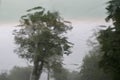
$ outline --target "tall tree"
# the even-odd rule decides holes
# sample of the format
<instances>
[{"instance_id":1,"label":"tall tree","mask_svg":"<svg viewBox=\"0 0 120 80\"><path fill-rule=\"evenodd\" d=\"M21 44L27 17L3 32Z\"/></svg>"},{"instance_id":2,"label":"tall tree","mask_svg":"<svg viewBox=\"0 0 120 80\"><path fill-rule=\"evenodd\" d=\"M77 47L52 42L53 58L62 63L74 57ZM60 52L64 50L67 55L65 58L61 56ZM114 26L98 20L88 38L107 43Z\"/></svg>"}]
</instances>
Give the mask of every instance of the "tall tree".
<instances>
[{"instance_id":1,"label":"tall tree","mask_svg":"<svg viewBox=\"0 0 120 80\"><path fill-rule=\"evenodd\" d=\"M71 53L70 49L72 45L73 44L67 41L67 37L64 36L67 31L72 29L71 23L67 21L63 21L65 20L59 16L58 12L54 12L46 11L44 8L40 7L37 7L27 10L28 14L21 17L20 23L21 22L19 26L20 28L15 30L14 33L15 37L15 41L18 46L18 47L15 51L19 56L26 59L30 62L32 62L34 66L33 68L32 77L31 75L31 80L37 80L39 79L43 69L44 65L50 63L50 58L54 56L58 56L61 57L64 55L62 54L67 54L67 55ZM57 60L55 59L52 61L59 61L59 57Z\"/></svg>"},{"instance_id":2,"label":"tall tree","mask_svg":"<svg viewBox=\"0 0 120 80\"><path fill-rule=\"evenodd\" d=\"M100 48L102 53L103 53L102 60L100 62L100 67L104 69L106 71L112 73L110 74L114 74L113 75L114 80L120 80L120 76L119 78L120 72L120 0L110 0L108 3L108 4L107 8L106 8L108 12L108 17L107 15L106 21L110 21L111 20L113 24L112 26L106 27L106 29L103 29L99 31L99 37L98 35L97 39L101 46Z\"/></svg>"},{"instance_id":3,"label":"tall tree","mask_svg":"<svg viewBox=\"0 0 120 80\"><path fill-rule=\"evenodd\" d=\"M83 60L83 65L82 63L81 70L80 71L78 80L112 80L110 76L111 75L106 74L103 70L99 68L99 61L101 58L98 51L98 54L97 51L91 51L96 53L90 53L90 54L85 56Z\"/></svg>"}]
</instances>

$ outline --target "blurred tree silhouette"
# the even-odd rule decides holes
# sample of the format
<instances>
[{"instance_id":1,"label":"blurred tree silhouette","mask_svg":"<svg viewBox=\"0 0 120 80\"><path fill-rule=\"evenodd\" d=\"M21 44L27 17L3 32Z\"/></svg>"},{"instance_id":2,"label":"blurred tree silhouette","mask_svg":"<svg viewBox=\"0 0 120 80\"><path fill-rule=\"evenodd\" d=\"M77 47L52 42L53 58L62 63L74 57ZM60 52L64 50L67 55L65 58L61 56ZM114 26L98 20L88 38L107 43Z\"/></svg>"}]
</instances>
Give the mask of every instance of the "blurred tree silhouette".
<instances>
[{"instance_id":1,"label":"blurred tree silhouette","mask_svg":"<svg viewBox=\"0 0 120 80\"><path fill-rule=\"evenodd\" d=\"M0 80L10 80L8 77L8 73L7 72L3 72L1 73L0 74Z\"/></svg>"},{"instance_id":2,"label":"blurred tree silhouette","mask_svg":"<svg viewBox=\"0 0 120 80\"><path fill-rule=\"evenodd\" d=\"M67 80L80 80L79 76L79 72L77 71L71 71L73 72L69 72Z\"/></svg>"},{"instance_id":3,"label":"blurred tree silhouette","mask_svg":"<svg viewBox=\"0 0 120 80\"><path fill-rule=\"evenodd\" d=\"M108 12L108 17L107 15L106 21L110 21L111 20L113 24L113 26L106 27L106 29L101 29L98 34L100 35L97 38L98 41L101 46L100 48L102 53L103 53L102 60L100 62L100 67L104 69L106 72L110 72L113 76L113 80L120 80L120 75L119 77L120 73L120 0L110 0L108 3L108 4L107 8L106 8Z\"/></svg>"},{"instance_id":4,"label":"blurred tree silhouette","mask_svg":"<svg viewBox=\"0 0 120 80\"><path fill-rule=\"evenodd\" d=\"M53 74L52 77L56 80L68 80L69 71L67 69L63 68L62 64L58 63L54 63L52 66L52 70Z\"/></svg>"},{"instance_id":5,"label":"blurred tree silhouette","mask_svg":"<svg viewBox=\"0 0 120 80\"><path fill-rule=\"evenodd\" d=\"M99 62L101 58L101 55L98 54L100 53L98 49L97 52L94 48L93 51L90 52L89 55L86 55L83 60L83 65L82 63L81 69L79 75L79 80L112 80L110 74L106 74L103 70L99 68Z\"/></svg>"},{"instance_id":6,"label":"blurred tree silhouette","mask_svg":"<svg viewBox=\"0 0 120 80\"><path fill-rule=\"evenodd\" d=\"M32 67L22 67L14 66L16 67L12 67L14 68L8 72L4 72L0 73L0 80L29 80L31 73Z\"/></svg>"},{"instance_id":7,"label":"blurred tree silhouette","mask_svg":"<svg viewBox=\"0 0 120 80\"><path fill-rule=\"evenodd\" d=\"M32 62L34 66L33 68L32 77L31 75L31 80L39 80L40 76L42 72L43 67L47 64L49 66L51 66L53 62L61 62L63 55L63 54L67 54L67 55L71 53L70 49L72 45L73 44L67 41L67 37L64 36L66 32L72 29L71 23L67 21L63 21L65 20L59 16L58 12L55 12L45 11L45 9L41 7L37 7L27 10L28 14L21 17L20 23L19 28L20 26L20 29L16 29L14 32L15 37L15 41L18 46L18 47L15 51L19 56L26 59L30 62ZM51 59L54 57L56 57L55 59Z\"/></svg>"},{"instance_id":8,"label":"blurred tree silhouette","mask_svg":"<svg viewBox=\"0 0 120 80\"><path fill-rule=\"evenodd\" d=\"M29 80L31 73L32 67L20 67L16 66L11 70L10 71L8 79L9 77L9 80Z\"/></svg>"}]
</instances>

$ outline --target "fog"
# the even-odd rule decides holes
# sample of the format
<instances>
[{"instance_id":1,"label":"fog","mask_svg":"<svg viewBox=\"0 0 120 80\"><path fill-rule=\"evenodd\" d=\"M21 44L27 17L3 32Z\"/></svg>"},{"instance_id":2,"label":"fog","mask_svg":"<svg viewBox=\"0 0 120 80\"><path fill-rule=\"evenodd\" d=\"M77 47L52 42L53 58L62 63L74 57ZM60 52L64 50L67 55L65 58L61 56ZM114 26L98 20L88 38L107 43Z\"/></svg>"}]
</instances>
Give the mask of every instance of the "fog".
<instances>
[{"instance_id":1,"label":"fog","mask_svg":"<svg viewBox=\"0 0 120 80\"><path fill-rule=\"evenodd\" d=\"M73 21L72 26L73 24L73 30L68 32L67 34L69 41L73 43L74 44L72 50L72 54L71 54L68 56L63 56L65 57L64 62L65 65L64 66L69 69L73 71L74 70L79 70L79 68L82 62L83 57L87 54L88 54L89 49L87 43L87 41L90 37L94 31L93 30L97 28L98 25L105 24L104 21L99 21L95 23L93 22L87 21L89 22L85 21L87 22L80 21L76 22L78 21ZM19 57L18 56L18 55L14 53L14 49L16 49L17 48L14 42L15 42L14 39L14 35L12 34L14 29L16 29L16 27L14 27L18 24L12 24L8 25L1 25L0 30L0 38L1 36L0 45L1 43L0 48L0 64L3 64L0 67L1 72L3 70L8 70L12 69L15 65L18 66L27 66L28 64L28 62L26 60L22 59ZM78 64L79 65L74 65L74 64Z\"/></svg>"},{"instance_id":2,"label":"fog","mask_svg":"<svg viewBox=\"0 0 120 80\"><path fill-rule=\"evenodd\" d=\"M63 60L64 65L63 66L70 71L80 71L80 66L81 66L83 61L82 61L86 54L90 53L89 52L90 47L88 47L87 42L88 44L87 40L93 35L94 31L94 29L98 28L99 25L103 25L106 24L104 20L104 19L106 16L105 5L106 7L106 1L109 1L107 0L100 0L102 1L96 0L87 0L89 1L83 0L37 0L39 1L35 0L1 0L0 9L0 50L0 64L1 64L0 68L0 72L8 71L10 70L15 66L28 66L29 64L30 63L23 59L22 59L16 54L14 52L15 49L17 48L15 43L13 32L13 30L17 28L15 26L19 24L19 20L22 15L26 14L26 10L34 7L39 5L44 7L49 10L54 11L58 11L63 18L64 16L64 19L69 21L72 23L73 29L67 33L68 40L74 44L72 50L72 54L71 54L68 56L64 55L64 62Z\"/></svg>"}]
</instances>

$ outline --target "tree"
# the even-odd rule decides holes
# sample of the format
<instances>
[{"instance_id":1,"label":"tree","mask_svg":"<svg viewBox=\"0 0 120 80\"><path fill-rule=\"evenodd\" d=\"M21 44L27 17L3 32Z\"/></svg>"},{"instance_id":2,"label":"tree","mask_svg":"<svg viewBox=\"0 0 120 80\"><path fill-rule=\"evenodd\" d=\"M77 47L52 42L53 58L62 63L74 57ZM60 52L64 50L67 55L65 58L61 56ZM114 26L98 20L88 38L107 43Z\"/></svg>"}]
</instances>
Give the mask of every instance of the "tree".
<instances>
[{"instance_id":1,"label":"tree","mask_svg":"<svg viewBox=\"0 0 120 80\"><path fill-rule=\"evenodd\" d=\"M1 73L0 74L0 80L9 80L8 75L8 73L7 72L3 72Z\"/></svg>"},{"instance_id":2,"label":"tree","mask_svg":"<svg viewBox=\"0 0 120 80\"><path fill-rule=\"evenodd\" d=\"M51 57L56 56L62 57L64 55L62 54L67 54L67 55L71 53L70 49L72 45L73 44L67 41L67 37L64 36L64 34L68 31L72 29L71 23L67 21L63 21L65 20L59 16L58 12L55 12L45 11L45 9L41 7L36 7L28 10L27 9L28 14L21 17L20 23L19 28L20 26L20 29L16 29L14 32L15 37L15 41L18 46L18 47L15 51L19 56L26 59L30 62L32 62L34 66L33 69L31 80L37 80L39 79L42 72L42 70L45 65L46 64L50 63L50 61ZM59 57L57 60L55 59L57 61L59 61Z\"/></svg>"},{"instance_id":3,"label":"tree","mask_svg":"<svg viewBox=\"0 0 120 80\"><path fill-rule=\"evenodd\" d=\"M0 73L0 80L29 80L31 73L32 67L28 66L29 67L21 67L15 66L13 69L8 72L4 72Z\"/></svg>"},{"instance_id":4,"label":"tree","mask_svg":"<svg viewBox=\"0 0 120 80\"><path fill-rule=\"evenodd\" d=\"M8 79L9 77L9 80L29 80L31 73L32 67L20 67L16 66L11 70L10 71Z\"/></svg>"},{"instance_id":5,"label":"tree","mask_svg":"<svg viewBox=\"0 0 120 80\"><path fill-rule=\"evenodd\" d=\"M101 59L101 55L100 57L99 52L97 54L96 51L92 51L92 54L90 51L90 54L86 55L83 60L83 64L82 64L78 79L79 80L112 80L110 76L110 74L106 74L103 70L99 68L99 60Z\"/></svg>"},{"instance_id":6,"label":"tree","mask_svg":"<svg viewBox=\"0 0 120 80\"><path fill-rule=\"evenodd\" d=\"M73 72L69 72L68 75L68 79L66 80L80 80L79 77L79 72L77 71L71 71Z\"/></svg>"},{"instance_id":7,"label":"tree","mask_svg":"<svg viewBox=\"0 0 120 80\"><path fill-rule=\"evenodd\" d=\"M52 76L54 79L55 80L68 80L68 77L69 71L63 67L61 63L55 63L51 66L52 72Z\"/></svg>"},{"instance_id":8,"label":"tree","mask_svg":"<svg viewBox=\"0 0 120 80\"><path fill-rule=\"evenodd\" d=\"M101 51L103 54L102 58L100 62L100 67L104 69L105 71L109 72L113 75L113 79L115 80L119 80L120 79L119 74L120 76L120 0L110 0L108 3L108 4L107 8L106 8L108 12L108 17L107 15L106 21L110 21L111 20L113 24L112 26L106 27L106 29L101 29L98 34L97 39L101 47L100 46Z\"/></svg>"}]
</instances>

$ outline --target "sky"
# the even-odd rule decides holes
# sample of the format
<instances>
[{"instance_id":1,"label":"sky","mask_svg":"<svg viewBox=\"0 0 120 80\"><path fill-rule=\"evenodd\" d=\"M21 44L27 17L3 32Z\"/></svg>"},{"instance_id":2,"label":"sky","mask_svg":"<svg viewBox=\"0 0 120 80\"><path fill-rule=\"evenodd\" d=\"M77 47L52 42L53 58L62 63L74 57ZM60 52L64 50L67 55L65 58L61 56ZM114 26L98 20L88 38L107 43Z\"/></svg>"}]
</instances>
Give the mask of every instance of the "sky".
<instances>
[{"instance_id":1,"label":"sky","mask_svg":"<svg viewBox=\"0 0 120 80\"><path fill-rule=\"evenodd\" d=\"M85 20L92 19L99 19L103 18L102 19L106 16L105 13L106 13L105 8L107 0L1 0L0 11L0 22L15 22L19 20L22 15L26 13L26 10L32 8L36 6L42 6L46 8L47 9L55 11L58 11L63 17L71 19Z\"/></svg>"},{"instance_id":2,"label":"sky","mask_svg":"<svg viewBox=\"0 0 120 80\"><path fill-rule=\"evenodd\" d=\"M64 17L66 19L72 22L73 26L73 30L67 34L69 38L70 41L74 43L74 46L72 50L73 52L74 53L69 56L65 56L65 61L63 62L67 65L64 66L71 70L78 70L78 67L80 67L80 65L78 66L74 66L73 64L81 64L82 62L83 57L88 53L88 49L87 42L86 42L93 32L93 29L97 27L95 26L106 24L104 20L104 19L106 16L106 9L105 11L106 2L109 0L1 0L0 9L0 39L1 37L0 44L0 64L2 64L0 67L0 71L3 70L8 70L12 68L15 65L23 66L26 65L26 61L19 58L13 51L16 48L14 42L14 36L12 35L12 31L16 28L12 26L16 26L19 22L18 22L21 16L25 14L26 14L26 10L32 8L36 6L42 6L49 10L54 11L59 11L60 15Z\"/></svg>"}]
</instances>

